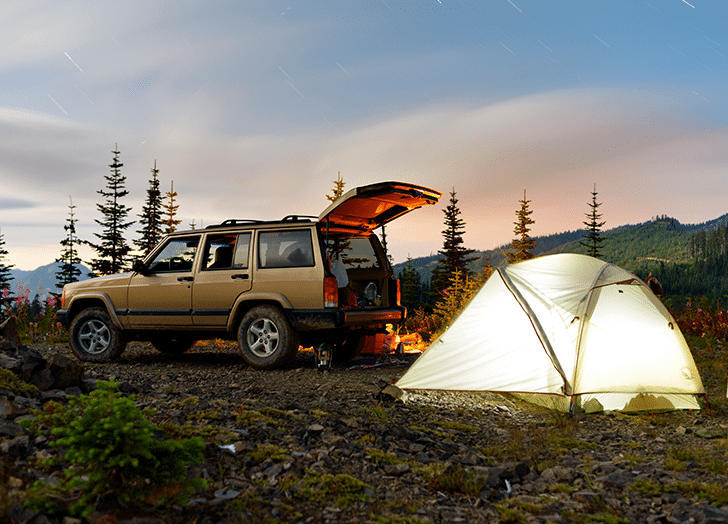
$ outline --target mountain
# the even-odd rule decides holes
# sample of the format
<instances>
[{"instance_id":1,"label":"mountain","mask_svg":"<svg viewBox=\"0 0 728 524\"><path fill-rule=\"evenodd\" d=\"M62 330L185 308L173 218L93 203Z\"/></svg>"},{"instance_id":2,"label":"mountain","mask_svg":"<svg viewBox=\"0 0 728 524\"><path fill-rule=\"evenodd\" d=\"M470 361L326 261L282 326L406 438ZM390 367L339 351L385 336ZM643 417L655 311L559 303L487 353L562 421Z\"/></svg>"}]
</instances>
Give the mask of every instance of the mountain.
<instances>
[{"instance_id":1,"label":"mountain","mask_svg":"<svg viewBox=\"0 0 728 524\"><path fill-rule=\"evenodd\" d=\"M699 224L682 224L677 219L662 215L644 223L624 225L601 232L605 240L601 249L603 259L631 271L640 270L662 263L681 263L690 261L690 242L695 233L712 231L722 228L728 227L728 213L715 219ZM565 252L586 254L587 248L579 243L586 233L583 229L544 236L536 237L536 248L533 253L537 256ZM474 252L471 256L480 257L470 265L475 272L487 260L492 265L497 266L505 261L504 251L507 251L507 244L490 250ZM418 270L423 281L429 281L430 275L437 262L438 255L411 259L412 265ZM396 276L406 263L400 263L393 266Z\"/></svg>"},{"instance_id":2,"label":"mountain","mask_svg":"<svg viewBox=\"0 0 728 524\"><path fill-rule=\"evenodd\" d=\"M56 287L57 280L56 274L59 270L61 263L55 262L41 267L34 270L27 270L11 269L10 272L13 277L11 284L12 291L15 295L19 295L19 286L30 290L30 300L37 294L44 295L51 293L59 293L60 289ZM90 269L80 264L81 274L78 278L80 280L87 280Z\"/></svg>"}]
</instances>

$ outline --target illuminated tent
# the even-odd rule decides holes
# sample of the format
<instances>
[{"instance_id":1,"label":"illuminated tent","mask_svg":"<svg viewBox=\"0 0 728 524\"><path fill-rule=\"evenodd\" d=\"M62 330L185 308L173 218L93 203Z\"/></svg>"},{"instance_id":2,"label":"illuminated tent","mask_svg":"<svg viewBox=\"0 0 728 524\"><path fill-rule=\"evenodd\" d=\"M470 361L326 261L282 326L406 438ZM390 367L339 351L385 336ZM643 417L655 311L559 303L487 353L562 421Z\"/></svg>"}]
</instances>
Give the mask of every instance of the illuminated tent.
<instances>
[{"instance_id":1,"label":"illuminated tent","mask_svg":"<svg viewBox=\"0 0 728 524\"><path fill-rule=\"evenodd\" d=\"M703 386L689 349L674 319L645 283L624 269L591 257L575 254L558 254L534 259L498 268L452 325L426 350L396 384L403 390L483 391L515 393L529 401L565 411L576 405L588 412L607 410L633 411L675 409L699 409L696 395L704 394Z\"/></svg>"}]
</instances>

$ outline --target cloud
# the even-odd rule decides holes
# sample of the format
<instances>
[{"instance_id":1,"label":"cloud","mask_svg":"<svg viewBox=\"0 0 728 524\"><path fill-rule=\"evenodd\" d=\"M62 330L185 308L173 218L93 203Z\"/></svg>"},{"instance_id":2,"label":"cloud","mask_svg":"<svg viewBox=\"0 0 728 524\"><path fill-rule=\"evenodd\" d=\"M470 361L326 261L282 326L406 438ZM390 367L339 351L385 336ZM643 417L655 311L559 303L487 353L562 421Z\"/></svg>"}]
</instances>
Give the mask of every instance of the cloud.
<instances>
[{"instance_id":1,"label":"cloud","mask_svg":"<svg viewBox=\"0 0 728 524\"><path fill-rule=\"evenodd\" d=\"M118 139L129 196L125 205L132 206L132 220L140 212L153 163L156 158L163 192L173 179L178 196L180 219L206 225L228 218L275 219L293 213L317 215L324 208L339 171L346 182L346 189L383 180L400 180L429 186L445 193L440 205L411 213L391 225L387 235L396 261L437 251L442 245L443 208L454 188L466 225L466 246L486 250L511 240L515 212L526 188L534 214L534 235L581 228L595 182L608 227L647 220L654 215L666 213L688 222L700 222L723 214L727 190L722 177L728 166L728 134L725 128L708 123L671 89L649 89L592 89L544 92L487 105L431 104L377 121L349 122L345 130L316 122L303 131L274 134L221 132L219 125L199 125L208 108L214 122L225 119L219 106L205 99L195 112L182 113L151 128L131 131L121 128L79 126L47 115L0 110L0 135L11 140L0 154L0 178L12 176L15 195L31 195L46 217L55 216L59 231L66 216L69 194L74 198L81 236L91 237L98 214L95 206L112 158L110 151Z\"/></svg>"},{"instance_id":2,"label":"cloud","mask_svg":"<svg viewBox=\"0 0 728 524\"><path fill-rule=\"evenodd\" d=\"M0 210L9 210L26 209L33 208L37 207L37 204L28 200L9 197L0 197Z\"/></svg>"}]
</instances>

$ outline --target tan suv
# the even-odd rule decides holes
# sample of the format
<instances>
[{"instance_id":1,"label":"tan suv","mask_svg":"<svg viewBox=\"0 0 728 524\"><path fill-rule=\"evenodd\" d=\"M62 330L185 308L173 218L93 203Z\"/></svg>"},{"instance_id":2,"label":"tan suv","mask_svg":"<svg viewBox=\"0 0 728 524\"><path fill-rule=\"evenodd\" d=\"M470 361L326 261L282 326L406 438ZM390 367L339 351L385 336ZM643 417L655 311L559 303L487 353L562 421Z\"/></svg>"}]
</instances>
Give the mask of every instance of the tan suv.
<instances>
[{"instance_id":1,"label":"tan suv","mask_svg":"<svg viewBox=\"0 0 728 524\"><path fill-rule=\"evenodd\" d=\"M168 235L146 259L135 261L132 272L101 277L64 286L63 305L57 316L69 329L70 347L79 359L98 363L120 357L128 340L149 340L159 352L178 354L189 350L197 340L215 338L236 339L246 363L261 370L279 367L294 357L300 345L311 347L327 342L332 348L334 362L350 359L360 351L367 337L405 320L406 309L400 305L399 282L393 278L392 270L374 229L412 210L437 203L442 193L423 187L399 182L385 182L353 189L334 202L319 217L289 216L279 221L231 220L200 230L181 231Z\"/></svg>"}]
</instances>

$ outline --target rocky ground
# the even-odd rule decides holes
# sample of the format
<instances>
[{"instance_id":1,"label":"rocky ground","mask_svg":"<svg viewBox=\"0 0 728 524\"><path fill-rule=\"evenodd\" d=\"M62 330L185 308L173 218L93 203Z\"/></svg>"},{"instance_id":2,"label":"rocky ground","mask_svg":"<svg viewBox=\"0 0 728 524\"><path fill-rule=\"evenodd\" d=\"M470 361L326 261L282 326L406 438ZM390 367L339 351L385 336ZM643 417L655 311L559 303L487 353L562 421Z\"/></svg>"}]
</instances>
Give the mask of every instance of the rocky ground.
<instances>
[{"instance_id":1,"label":"rocky ground","mask_svg":"<svg viewBox=\"0 0 728 524\"><path fill-rule=\"evenodd\" d=\"M153 420L171 436L203 435L206 442L204 461L189 472L208 480L209 490L198 493L185 507L150 508L135 518L137 523L297 522L301 523L554 522L728 523L726 410L722 407L702 411L630 416L614 413L574 416L550 412L501 395L453 394L412 395L406 403L379 393L379 388L398 379L417 356L404 354L377 364L374 359L358 361L359 367L335 367L324 374L317 371L312 353L301 352L298 359L284 370L259 372L246 366L233 347L213 344L196 348L182 356L161 355L146 344L133 343L117 363L84 366L84 379L120 380L123 392L135 394L141 406L157 409ZM37 461L57 453L46 441L17 430L16 421L47 398L79 393L78 389L46 391L38 401L0 390L7 407L0 418L0 482L10 503L0 504L0 521L37 524L48 521L44 515L23 509L15 502L36 479L51 484L64 468L37 469ZM128 521L132 516L108 509L85 519L90 522ZM72 355L65 346L33 345L46 359L55 354ZM84 521L65 519L67 524Z\"/></svg>"}]
</instances>

